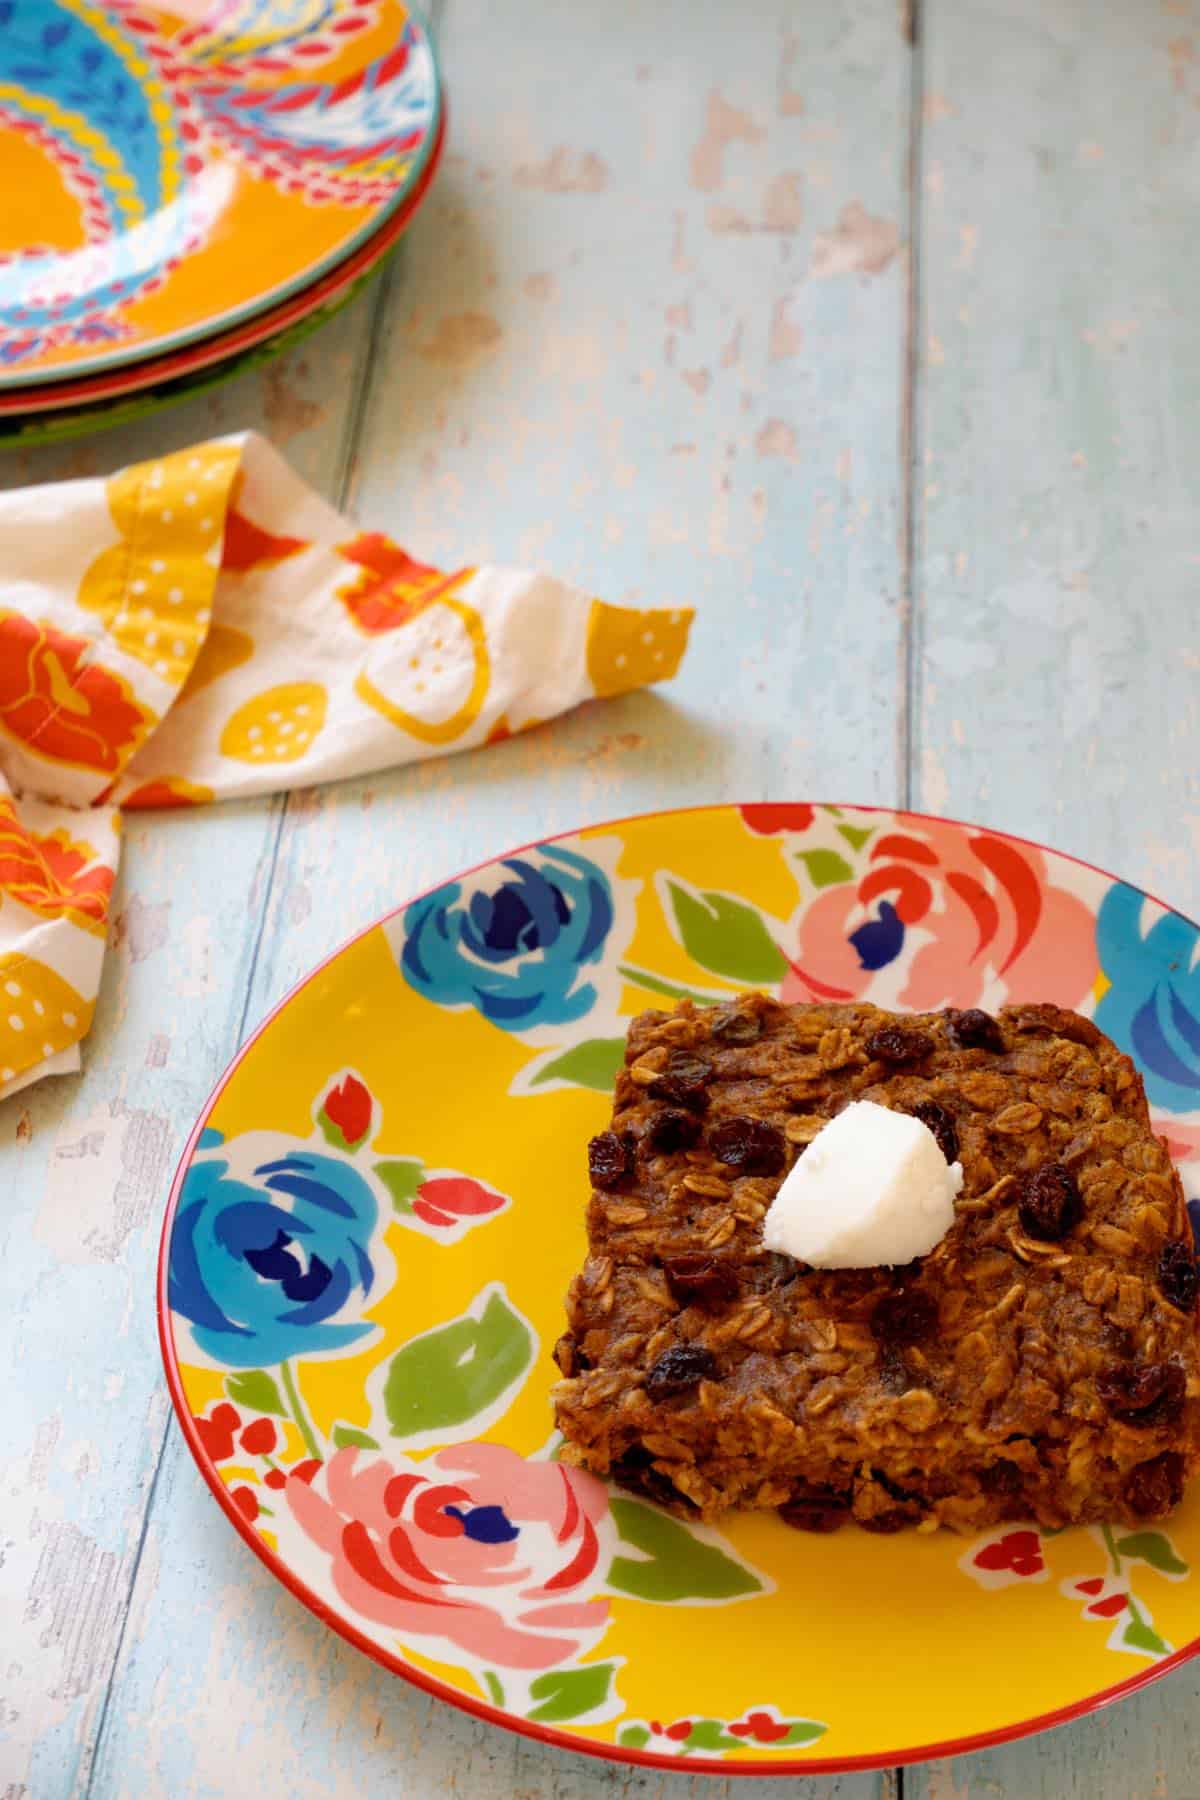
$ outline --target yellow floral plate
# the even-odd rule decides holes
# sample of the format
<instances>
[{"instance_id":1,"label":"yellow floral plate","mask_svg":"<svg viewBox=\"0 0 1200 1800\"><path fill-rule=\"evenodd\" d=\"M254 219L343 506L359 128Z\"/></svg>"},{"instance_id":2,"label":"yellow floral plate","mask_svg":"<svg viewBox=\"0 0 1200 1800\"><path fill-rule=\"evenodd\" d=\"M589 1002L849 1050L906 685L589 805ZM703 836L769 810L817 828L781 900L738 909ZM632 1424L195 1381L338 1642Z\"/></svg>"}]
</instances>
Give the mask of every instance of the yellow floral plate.
<instances>
[{"instance_id":1,"label":"yellow floral plate","mask_svg":"<svg viewBox=\"0 0 1200 1800\"><path fill-rule=\"evenodd\" d=\"M171 0L148 7L139 0L0 0L0 164L5 176L0 222L0 389L117 368L227 330L303 291L377 232L419 184L438 137L442 106L435 57L426 32L400 0Z\"/></svg>"},{"instance_id":2,"label":"yellow floral plate","mask_svg":"<svg viewBox=\"0 0 1200 1800\"><path fill-rule=\"evenodd\" d=\"M537 1738L632 1763L739 1773L810 1773L890 1764L981 1746L1065 1720L1145 1684L1200 1648L1200 1493L1159 1529L1002 1527L978 1537L796 1533L773 1515L733 1515L718 1531L686 1523L558 1462L549 1398L565 1286L584 1256L585 1141L602 1126L628 1017L684 994L712 1000L755 985L794 999L850 996L913 1009L1045 999L1085 1010L1139 1063L1158 1126L1193 1183L1200 1146L1200 987L1196 926L1104 873L1018 839L918 815L804 804L711 807L602 825L500 858L410 903L356 937L283 1001L228 1070L191 1137L169 1202L160 1269L160 1325L170 1389L192 1452L225 1511L270 1569L320 1616L383 1664L464 1709Z\"/></svg>"}]
</instances>

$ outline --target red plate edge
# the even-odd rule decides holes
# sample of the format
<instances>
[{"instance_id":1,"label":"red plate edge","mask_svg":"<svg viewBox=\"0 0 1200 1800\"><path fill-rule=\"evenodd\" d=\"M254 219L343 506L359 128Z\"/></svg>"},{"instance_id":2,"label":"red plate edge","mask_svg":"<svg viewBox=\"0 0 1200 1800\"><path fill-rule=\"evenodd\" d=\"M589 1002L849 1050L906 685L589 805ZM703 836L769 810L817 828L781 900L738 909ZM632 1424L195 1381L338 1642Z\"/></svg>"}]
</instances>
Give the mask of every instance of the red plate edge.
<instances>
[{"instance_id":1,"label":"red plate edge","mask_svg":"<svg viewBox=\"0 0 1200 1800\"><path fill-rule=\"evenodd\" d=\"M520 1719L400 1661L341 1618L299 1580L243 1517L204 1452L186 1401L170 1327L167 1293L169 1243L182 1183L208 1115L250 1049L298 993L355 943L449 881L464 880L498 860L493 855L409 898L349 936L288 990L257 1026L218 1079L189 1136L171 1184L160 1241L157 1286L158 1335L171 1401L192 1456L223 1512L252 1551L286 1589L337 1634L382 1667L471 1716L552 1747L623 1764L673 1772L758 1778L824 1775L881 1770L960 1755L1002 1745L1077 1720L1136 1693L1179 1668L1200 1653L1200 1637L1149 1668L1087 1698L1017 1724L966 1737L895 1752L843 1758L813 1758L752 1764L667 1756L589 1740ZM836 805L853 812L878 813L986 833L1074 863L1112 882L1124 881L1100 866L1016 834L911 809L851 802L806 802L821 807ZM533 840L500 854L513 856L592 830L763 803L717 801L602 820ZM1143 895L1200 930L1195 922L1139 887Z\"/></svg>"}]
</instances>

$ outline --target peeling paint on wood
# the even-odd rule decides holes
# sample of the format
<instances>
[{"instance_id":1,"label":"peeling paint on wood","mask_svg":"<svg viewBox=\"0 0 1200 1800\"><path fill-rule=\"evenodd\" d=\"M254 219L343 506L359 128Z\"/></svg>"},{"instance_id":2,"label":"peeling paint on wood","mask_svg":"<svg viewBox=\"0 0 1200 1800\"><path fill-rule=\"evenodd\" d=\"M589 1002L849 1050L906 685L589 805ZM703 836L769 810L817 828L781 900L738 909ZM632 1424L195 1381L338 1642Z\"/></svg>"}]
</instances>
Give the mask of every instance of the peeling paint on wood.
<instances>
[{"instance_id":1,"label":"peeling paint on wood","mask_svg":"<svg viewBox=\"0 0 1200 1800\"><path fill-rule=\"evenodd\" d=\"M749 113L732 105L715 89L708 94L703 134L692 149L690 164L691 185L704 193L719 189L724 179L726 150L733 143L757 144L762 141L764 134Z\"/></svg>"},{"instance_id":2,"label":"peeling paint on wood","mask_svg":"<svg viewBox=\"0 0 1200 1800\"><path fill-rule=\"evenodd\" d=\"M1094 10L1080 0L924 3L921 10L926 78L925 174L940 175L919 247L925 355L916 397L920 468L915 804L1030 835L1122 873L1195 916L1200 899L1195 778L1198 719L1194 667L1195 569L1189 564L1200 506L1190 372L1200 356L1195 293L1194 170L1200 145L1193 52L1200 12L1193 0ZM1136 1696L1036 1739L906 1773L908 1800L1193 1800L1199 1791L1192 1738L1200 1680L1195 1662Z\"/></svg>"},{"instance_id":3,"label":"peeling paint on wood","mask_svg":"<svg viewBox=\"0 0 1200 1800\"><path fill-rule=\"evenodd\" d=\"M871 215L859 201L854 200L842 208L834 228L814 239L810 268L815 279L855 273L877 275L883 272L895 256L899 245L899 231L894 221Z\"/></svg>"}]
</instances>

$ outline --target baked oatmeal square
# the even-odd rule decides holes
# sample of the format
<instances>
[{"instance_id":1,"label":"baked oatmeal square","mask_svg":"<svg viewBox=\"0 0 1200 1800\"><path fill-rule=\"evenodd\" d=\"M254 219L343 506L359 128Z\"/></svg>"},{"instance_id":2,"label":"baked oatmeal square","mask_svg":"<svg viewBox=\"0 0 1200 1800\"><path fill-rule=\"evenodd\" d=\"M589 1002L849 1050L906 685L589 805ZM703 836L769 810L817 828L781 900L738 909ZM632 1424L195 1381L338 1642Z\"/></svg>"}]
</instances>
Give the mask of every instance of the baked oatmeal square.
<instances>
[{"instance_id":1,"label":"baked oatmeal square","mask_svg":"<svg viewBox=\"0 0 1200 1800\"><path fill-rule=\"evenodd\" d=\"M1142 1083L1132 1063L1084 1017L1048 1004L898 1016L865 1004L785 1006L760 993L716 1007L645 1013L631 1022L610 1128L591 1141L587 1261L570 1286L554 1404L565 1458L679 1511L711 1518L732 1507L777 1508L790 1524L824 1532L851 1518L873 1532L946 1525L963 1532L1022 1518L1053 1528L1080 1521L1160 1518L1176 1505L1196 1462L1200 1420L1195 1257L1181 1183L1164 1145L1152 1132ZM965 1176L951 1228L931 1253L902 1268L816 1269L762 1246L762 1221L780 1184L822 1126L855 1099L918 1115Z\"/></svg>"}]
</instances>

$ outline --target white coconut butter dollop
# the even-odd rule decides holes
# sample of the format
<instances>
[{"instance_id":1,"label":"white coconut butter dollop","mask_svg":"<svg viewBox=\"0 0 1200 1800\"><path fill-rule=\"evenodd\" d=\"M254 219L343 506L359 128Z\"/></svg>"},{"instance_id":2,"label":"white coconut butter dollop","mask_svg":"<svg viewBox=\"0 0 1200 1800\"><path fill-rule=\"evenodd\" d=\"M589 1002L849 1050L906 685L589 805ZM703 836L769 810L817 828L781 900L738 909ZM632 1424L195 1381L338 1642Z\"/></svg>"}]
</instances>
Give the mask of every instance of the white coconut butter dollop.
<instances>
[{"instance_id":1,"label":"white coconut butter dollop","mask_svg":"<svg viewBox=\"0 0 1200 1800\"><path fill-rule=\"evenodd\" d=\"M866 1101L852 1102L816 1135L780 1187L763 1223L763 1245L817 1268L856 1268L904 1264L929 1252L940 1242L954 1221L954 1201L964 1182L961 1163L948 1164L932 1132L918 1118Z\"/></svg>"}]
</instances>

